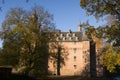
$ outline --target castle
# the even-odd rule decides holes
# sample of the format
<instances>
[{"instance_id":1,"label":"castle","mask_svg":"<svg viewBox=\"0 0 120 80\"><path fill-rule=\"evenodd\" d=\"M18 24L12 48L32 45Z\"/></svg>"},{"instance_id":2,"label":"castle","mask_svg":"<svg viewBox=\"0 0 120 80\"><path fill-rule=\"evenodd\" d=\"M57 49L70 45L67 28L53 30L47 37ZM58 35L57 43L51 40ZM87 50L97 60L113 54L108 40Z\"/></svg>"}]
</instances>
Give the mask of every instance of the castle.
<instances>
[{"instance_id":1,"label":"castle","mask_svg":"<svg viewBox=\"0 0 120 80\"><path fill-rule=\"evenodd\" d=\"M65 52L62 52L63 55L66 54L66 59L64 59L64 65L60 65L60 75L72 75L89 76L102 76L103 74L102 66L100 64L100 56L101 52L100 54L102 47L102 40L95 38L96 43L94 45L87 39L82 30L81 25L78 25L78 30L77 32L73 32L70 30L67 32L61 32L60 30L56 32L58 33L56 35L55 33L56 39L57 44L55 45L61 45L65 50ZM54 64L54 61L53 60L49 60L49 62L48 66L49 66L48 70L52 72L51 73L55 75L56 73L57 75L57 68ZM52 47L52 42L50 42L49 46L49 51L56 51L51 48L50 47L51 45Z\"/></svg>"}]
</instances>

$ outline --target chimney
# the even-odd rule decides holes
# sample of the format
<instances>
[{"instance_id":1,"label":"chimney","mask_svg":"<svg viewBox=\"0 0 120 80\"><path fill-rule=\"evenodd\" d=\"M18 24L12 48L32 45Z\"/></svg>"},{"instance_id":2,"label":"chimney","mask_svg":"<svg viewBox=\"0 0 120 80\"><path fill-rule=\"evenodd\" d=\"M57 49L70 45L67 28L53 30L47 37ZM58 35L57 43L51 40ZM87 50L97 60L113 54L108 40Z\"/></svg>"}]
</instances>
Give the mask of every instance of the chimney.
<instances>
[{"instance_id":1,"label":"chimney","mask_svg":"<svg viewBox=\"0 0 120 80\"><path fill-rule=\"evenodd\" d=\"M82 27L79 23L78 28L78 32L82 32Z\"/></svg>"}]
</instances>

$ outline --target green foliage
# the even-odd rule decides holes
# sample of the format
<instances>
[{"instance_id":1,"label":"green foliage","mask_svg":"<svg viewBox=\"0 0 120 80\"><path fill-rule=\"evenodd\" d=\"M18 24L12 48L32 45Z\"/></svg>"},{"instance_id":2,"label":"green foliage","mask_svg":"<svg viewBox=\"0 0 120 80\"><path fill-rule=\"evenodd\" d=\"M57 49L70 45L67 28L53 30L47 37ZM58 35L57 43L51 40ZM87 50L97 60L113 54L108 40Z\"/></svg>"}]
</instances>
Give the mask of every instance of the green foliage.
<instances>
[{"instance_id":1,"label":"green foliage","mask_svg":"<svg viewBox=\"0 0 120 80\"><path fill-rule=\"evenodd\" d=\"M120 18L119 13L120 15L120 8L119 4L120 6L120 1L118 0L80 0L80 6L84 9L85 9L88 15L93 15L97 18L98 18L107 14L116 15L118 20Z\"/></svg>"},{"instance_id":2,"label":"green foliage","mask_svg":"<svg viewBox=\"0 0 120 80\"><path fill-rule=\"evenodd\" d=\"M119 23L115 23L115 25L112 25L108 27L109 26L103 27L93 28L95 27L91 26L86 28L85 31L88 38L90 40L94 42L95 38L97 38L102 39L100 38L106 39L107 42L105 43L109 42L110 45L108 46L103 46L106 48L104 48L101 56L101 60L100 60L103 66L107 68L108 71L112 73L117 72L116 70L117 66L120 66L120 54L119 50L120 52L119 48L120 49L119 45L120 47L119 40L120 42L119 29Z\"/></svg>"},{"instance_id":3,"label":"green foliage","mask_svg":"<svg viewBox=\"0 0 120 80\"><path fill-rule=\"evenodd\" d=\"M103 45L107 45L108 43L111 45L107 46L103 46L107 49L103 50L102 56L103 60L102 62L104 67L105 66L109 72L113 73L117 73L119 71L115 70L120 66L120 51L119 53L120 49L119 51L120 47L120 37L119 33L120 35L119 29L120 31L120 23L116 21L117 22L112 23L110 26L102 27L101 28L101 32L98 34L102 33L102 39L103 37L106 41L106 44Z\"/></svg>"},{"instance_id":4,"label":"green foliage","mask_svg":"<svg viewBox=\"0 0 120 80\"><path fill-rule=\"evenodd\" d=\"M99 27L94 30L92 27L87 30L87 34L91 40L92 35L91 34L93 34L93 35L98 37L103 38L105 39L106 43L107 43L111 44L109 46L105 46L105 50L103 50L103 53L101 59L102 57L101 61L103 65L104 66L108 68L106 69L110 71L108 72L115 72L115 68L116 70L117 66L120 66L120 55L119 51L120 47L120 21L119 23L120 19L120 1L118 0L80 0L80 6L84 9L85 9L88 15L93 15L97 18L99 18L105 15L110 15L115 17L113 18L115 18L113 22L109 23L110 24L104 27ZM97 36L96 34L97 32Z\"/></svg>"},{"instance_id":5,"label":"green foliage","mask_svg":"<svg viewBox=\"0 0 120 80\"><path fill-rule=\"evenodd\" d=\"M68 52L67 53L67 48L62 45L61 42L57 41L53 41L55 42L50 42L50 44L49 51L51 56L50 57L50 61L53 61L53 65L56 70L57 68L57 75L60 75L60 68L65 65L65 60L67 60Z\"/></svg>"},{"instance_id":6,"label":"green foliage","mask_svg":"<svg viewBox=\"0 0 120 80\"><path fill-rule=\"evenodd\" d=\"M120 8L119 4L120 6L120 1L118 0L80 0L80 6L86 10L86 11L89 15L93 15L97 18L101 18L99 17L110 14L112 16L114 16L115 20L114 18L114 23L113 21L110 25L109 23L110 26L102 27L98 29L100 30L98 30L100 35L102 36L100 37L106 38L108 42L110 42L115 46L116 46L120 45L119 43L120 43L119 28L120 24L119 19L120 21L120 15L119 17L120 13Z\"/></svg>"},{"instance_id":7,"label":"green foliage","mask_svg":"<svg viewBox=\"0 0 120 80\"><path fill-rule=\"evenodd\" d=\"M108 69L106 70L110 70L108 71L113 73L114 71L115 73L116 66L120 66L120 55L119 50L109 45L107 47L106 45L106 49L105 47L102 57L101 55L101 63Z\"/></svg>"},{"instance_id":8,"label":"green foliage","mask_svg":"<svg viewBox=\"0 0 120 80\"><path fill-rule=\"evenodd\" d=\"M0 57L3 57L1 58L0 59L0 65L4 65L4 64L8 65L12 65L13 67L17 66L18 69L24 73L28 75L39 74L47 74L47 70L48 58L48 47L47 43L49 42L49 32L54 30L54 25L52 21L53 19L52 15L45 10L41 7L40 6L36 6L32 8L31 11L26 11L20 8L15 8L10 10L7 15L5 20L3 23L2 27L1 36L0 36L3 41L3 49L2 49ZM9 60L9 61L6 60L10 59Z\"/></svg>"},{"instance_id":9,"label":"green foliage","mask_svg":"<svg viewBox=\"0 0 120 80\"><path fill-rule=\"evenodd\" d=\"M114 47L118 47L119 49L120 43L120 34L119 36L120 32L119 29L120 31L120 23L119 22L115 22L110 25L112 26L106 26L105 29L106 29L105 34L105 38L109 39L107 40L110 44L111 42Z\"/></svg>"},{"instance_id":10,"label":"green foliage","mask_svg":"<svg viewBox=\"0 0 120 80\"><path fill-rule=\"evenodd\" d=\"M94 41L95 38L102 38L103 36L103 32L104 28L100 27L96 28L94 26L90 26L88 21L86 22L81 24L82 27L85 33L85 34L90 41Z\"/></svg>"},{"instance_id":11,"label":"green foliage","mask_svg":"<svg viewBox=\"0 0 120 80\"><path fill-rule=\"evenodd\" d=\"M96 33L95 28L92 26L91 26L87 28L85 34L87 35L88 39L93 40L94 36L95 38Z\"/></svg>"}]
</instances>

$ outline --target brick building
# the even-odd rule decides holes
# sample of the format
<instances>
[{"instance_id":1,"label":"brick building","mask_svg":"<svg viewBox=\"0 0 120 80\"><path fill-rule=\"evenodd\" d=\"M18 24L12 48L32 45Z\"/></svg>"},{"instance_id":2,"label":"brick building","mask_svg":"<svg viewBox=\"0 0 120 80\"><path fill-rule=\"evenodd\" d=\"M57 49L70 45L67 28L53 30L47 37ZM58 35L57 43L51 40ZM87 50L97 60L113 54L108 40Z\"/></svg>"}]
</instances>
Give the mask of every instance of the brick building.
<instances>
[{"instance_id":1,"label":"brick building","mask_svg":"<svg viewBox=\"0 0 120 80\"><path fill-rule=\"evenodd\" d=\"M81 27L80 26L79 24L78 28L78 32L72 32L70 29L68 32L64 32L58 31L58 34L54 36L56 36L56 42L63 47L66 51L67 52L67 59L64 59L65 63L65 65L62 65L60 69L60 74L63 75L73 75L90 76L101 76L102 74L102 70L99 60L100 51L102 47L102 40L100 40L96 38L95 40L96 44L93 45L86 37L82 31ZM53 74L57 74L57 68L53 65L53 61L51 60L49 60L49 71ZM50 42L49 47L53 45ZM66 54L66 53L63 52L63 54ZM54 49L49 49L52 50Z\"/></svg>"}]
</instances>

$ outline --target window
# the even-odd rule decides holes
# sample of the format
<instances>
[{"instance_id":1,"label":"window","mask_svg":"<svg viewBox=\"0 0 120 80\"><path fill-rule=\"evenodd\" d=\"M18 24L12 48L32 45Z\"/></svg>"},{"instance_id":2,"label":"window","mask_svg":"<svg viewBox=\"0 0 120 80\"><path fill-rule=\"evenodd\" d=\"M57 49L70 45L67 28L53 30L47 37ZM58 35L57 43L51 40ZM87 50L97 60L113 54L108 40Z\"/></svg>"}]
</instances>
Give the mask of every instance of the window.
<instances>
[{"instance_id":1,"label":"window","mask_svg":"<svg viewBox=\"0 0 120 80\"><path fill-rule=\"evenodd\" d=\"M76 41L77 40L80 38L76 37Z\"/></svg>"},{"instance_id":2,"label":"window","mask_svg":"<svg viewBox=\"0 0 120 80\"><path fill-rule=\"evenodd\" d=\"M60 33L60 37L63 37L65 35L61 34Z\"/></svg>"},{"instance_id":3,"label":"window","mask_svg":"<svg viewBox=\"0 0 120 80\"><path fill-rule=\"evenodd\" d=\"M74 41L74 46L76 43L76 41Z\"/></svg>"},{"instance_id":4,"label":"window","mask_svg":"<svg viewBox=\"0 0 120 80\"><path fill-rule=\"evenodd\" d=\"M78 68L77 67L77 65L74 65L74 69Z\"/></svg>"},{"instance_id":5,"label":"window","mask_svg":"<svg viewBox=\"0 0 120 80\"><path fill-rule=\"evenodd\" d=\"M85 62L86 64L87 60L85 57Z\"/></svg>"},{"instance_id":6,"label":"window","mask_svg":"<svg viewBox=\"0 0 120 80\"><path fill-rule=\"evenodd\" d=\"M76 56L74 56L74 61L76 61Z\"/></svg>"},{"instance_id":7,"label":"window","mask_svg":"<svg viewBox=\"0 0 120 80\"><path fill-rule=\"evenodd\" d=\"M75 54L77 49L77 48L73 48L74 52Z\"/></svg>"},{"instance_id":8,"label":"window","mask_svg":"<svg viewBox=\"0 0 120 80\"><path fill-rule=\"evenodd\" d=\"M66 37L64 37L63 40L66 40Z\"/></svg>"},{"instance_id":9,"label":"window","mask_svg":"<svg viewBox=\"0 0 120 80\"><path fill-rule=\"evenodd\" d=\"M72 40L74 38L70 37L69 36L69 40Z\"/></svg>"},{"instance_id":10,"label":"window","mask_svg":"<svg viewBox=\"0 0 120 80\"><path fill-rule=\"evenodd\" d=\"M74 32L73 35L74 38L76 36Z\"/></svg>"},{"instance_id":11,"label":"window","mask_svg":"<svg viewBox=\"0 0 120 80\"><path fill-rule=\"evenodd\" d=\"M69 33L67 33L67 37L69 37Z\"/></svg>"}]
</instances>

